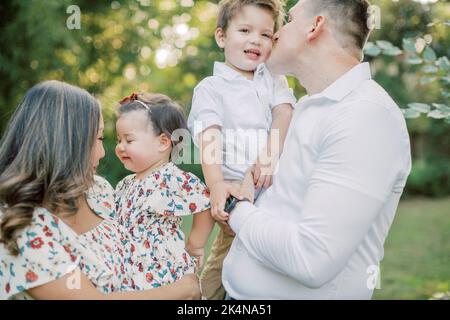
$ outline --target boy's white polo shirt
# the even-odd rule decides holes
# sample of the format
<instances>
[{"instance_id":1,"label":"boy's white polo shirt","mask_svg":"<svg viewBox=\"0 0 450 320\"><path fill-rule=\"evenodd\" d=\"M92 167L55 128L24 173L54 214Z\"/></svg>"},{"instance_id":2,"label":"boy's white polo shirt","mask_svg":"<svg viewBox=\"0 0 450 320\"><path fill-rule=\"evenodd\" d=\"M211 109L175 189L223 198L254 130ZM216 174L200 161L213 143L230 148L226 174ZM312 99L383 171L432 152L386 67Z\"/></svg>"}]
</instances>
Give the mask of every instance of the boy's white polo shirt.
<instances>
[{"instance_id":1,"label":"boy's white polo shirt","mask_svg":"<svg viewBox=\"0 0 450 320\"><path fill-rule=\"evenodd\" d=\"M272 123L272 109L278 105L286 103L293 105L297 103L292 90L288 86L287 79L283 76L272 76L264 64L259 65L255 72L253 81L248 79L238 72L223 63L215 62L213 75L202 80L195 88L188 123L194 142L198 147L198 134L214 125L220 126L222 131L224 163L222 166L224 178L228 180L242 179L247 168L252 165L261 151L266 146L269 131Z\"/></svg>"}]
</instances>

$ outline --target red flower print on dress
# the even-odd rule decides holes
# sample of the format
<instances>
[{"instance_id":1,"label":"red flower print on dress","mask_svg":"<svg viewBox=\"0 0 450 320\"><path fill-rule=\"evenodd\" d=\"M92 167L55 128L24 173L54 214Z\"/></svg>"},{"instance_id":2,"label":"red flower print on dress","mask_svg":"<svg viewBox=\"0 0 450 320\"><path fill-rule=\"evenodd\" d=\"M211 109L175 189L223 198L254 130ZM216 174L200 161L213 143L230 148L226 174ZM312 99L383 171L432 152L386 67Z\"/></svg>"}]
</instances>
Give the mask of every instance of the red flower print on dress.
<instances>
[{"instance_id":1,"label":"red flower print on dress","mask_svg":"<svg viewBox=\"0 0 450 320\"><path fill-rule=\"evenodd\" d=\"M144 242L144 246L147 250L148 249L150 248L150 244L148 240L145 240Z\"/></svg>"},{"instance_id":2,"label":"red flower print on dress","mask_svg":"<svg viewBox=\"0 0 450 320\"><path fill-rule=\"evenodd\" d=\"M28 271L25 276L28 283L29 282L34 282L38 279L38 275L31 271Z\"/></svg>"},{"instance_id":3,"label":"red flower print on dress","mask_svg":"<svg viewBox=\"0 0 450 320\"><path fill-rule=\"evenodd\" d=\"M104 203L103 201L103 206L105 206L105 207L110 209L112 207L110 203L105 201Z\"/></svg>"},{"instance_id":4,"label":"red flower print on dress","mask_svg":"<svg viewBox=\"0 0 450 320\"><path fill-rule=\"evenodd\" d=\"M44 241L39 237L37 237L31 241L30 244L31 248L34 249L40 249L44 243Z\"/></svg>"},{"instance_id":5,"label":"red flower print on dress","mask_svg":"<svg viewBox=\"0 0 450 320\"><path fill-rule=\"evenodd\" d=\"M190 190L191 192L192 188L190 184L189 185L187 181L185 181L182 187L184 189L189 192Z\"/></svg>"},{"instance_id":6,"label":"red flower print on dress","mask_svg":"<svg viewBox=\"0 0 450 320\"><path fill-rule=\"evenodd\" d=\"M151 273L147 273L146 276L146 280L147 282L151 282L153 279L153 275Z\"/></svg>"},{"instance_id":7,"label":"red flower print on dress","mask_svg":"<svg viewBox=\"0 0 450 320\"><path fill-rule=\"evenodd\" d=\"M7 293L11 292L10 291L10 285L8 282L5 287L6 294Z\"/></svg>"},{"instance_id":8,"label":"red flower print on dress","mask_svg":"<svg viewBox=\"0 0 450 320\"><path fill-rule=\"evenodd\" d=\"M190 203L189 206L189 208L191 212L195 212L196 208L197 210L197 205L194 203Z\"/></svg>"},{"instance_id":9,"label":"red flower print on dress","mask_svg":"<svg viewBox=\"0 0 450 320\"><path fill-rule=\"evenodd\" d=\"M190 174L186 173L188 172L183 172L183 175L187 178L185 179L190 180L191 178Z\"/></svg>"},{"instance_id":10,"label":"red flower print on dress","mask_svg":"<svg viewBox=\"0 0 450 320\"><path fill-rule=\"evenodd\" d=\"M50 237L53 235L53 234L48 227L49 226L45 226L43 230L45 232L45 236Z\"/></svg>"},{"instance_id":11,"label":"red flower print on dress","mask_svg":"<svg viewBox=\"0 0 450 320\"><path fill-rule=\"evenodd\" d=\"M157 181L160 177L160 174L159 173L155 173L154 176Z\"/></svg>"}]
</instances>

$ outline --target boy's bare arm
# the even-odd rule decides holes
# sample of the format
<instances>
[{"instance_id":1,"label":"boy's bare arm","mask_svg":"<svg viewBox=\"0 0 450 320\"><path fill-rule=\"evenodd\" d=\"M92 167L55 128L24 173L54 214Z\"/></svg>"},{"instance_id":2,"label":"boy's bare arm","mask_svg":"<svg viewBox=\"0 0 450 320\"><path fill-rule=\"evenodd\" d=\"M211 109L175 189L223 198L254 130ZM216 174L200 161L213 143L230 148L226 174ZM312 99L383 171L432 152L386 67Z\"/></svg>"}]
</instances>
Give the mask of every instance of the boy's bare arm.
<instances>
[{"instance_id":1,"label":"boy's bare arm","mask_svg":"<svg viewBox=\"0 0 450 320\"><path fill-rule=\"evenodd\" d=\"M280 104L272 109L272 124L266 148L261 152L253 169L253 177L256 188L267 187L271 184L274 171L278 160L283 150L284 143L292 117L293 111L291 104Z\"/></svg>"},{"instance_id":2,"label":"boy's bare arm","mask_svg":"<svg viewBox=\"0 0 450 320\"><path fill-rule=\"evenodd\" d=\"M200 143L200 154L203 173L205 177L205 181L210 191L211 207L211 214L214 219L220 223L222 228L227 232L231 234L232 232L227 223L228 215L224 210L225 204L228 197L230 195L240 198L239 188L230 184L229 182L224 180L222 169L222 144L220 126L211 126L202 132L199 137Z\"/></svg>"},{"instance_id":3,"label":"boy's bare arm","mask_svg":"<svg viewBox=\"0 0 450 320\"><path fill-rule=\"evenodd\" d=\"M199 141L200 139L200 154L202 170L205 177L206 185L210 188L217 183L224 181L221 164L222 164L222 153L221 142L220 127L215 125L208 128L200 134Z\"/></svg>"},{"instance_id":4,"label":"boy's bare arm","mask_svg":"<svg viewBox=\"0 0 450 320\"><path fill-rule=\"evenodd\" d=\"M273 152L279 151L276 155L277 159L279 158L283 150L284 143L287 133L292 117L293 109L291 104L282 104L277 106L272 109L272 125L267 148ZM273 130L279 130L279 148L273 148L270 137L271 137Z\"/></svg>"}]
</instances>

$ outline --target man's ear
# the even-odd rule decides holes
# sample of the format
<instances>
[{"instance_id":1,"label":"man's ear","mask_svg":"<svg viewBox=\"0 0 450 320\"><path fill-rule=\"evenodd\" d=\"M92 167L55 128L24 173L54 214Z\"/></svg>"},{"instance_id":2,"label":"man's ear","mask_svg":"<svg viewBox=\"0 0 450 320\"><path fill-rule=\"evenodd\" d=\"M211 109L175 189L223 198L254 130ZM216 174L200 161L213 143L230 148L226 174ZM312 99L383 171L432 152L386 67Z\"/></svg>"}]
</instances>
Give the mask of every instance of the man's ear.
<instances>
[{"instance_id":1,"label":"man's ear","mask_svg":"<svg viewBox=\"0 0 450 320\"><path fill-rule=\"evenodd\" d=\"M308 41L312 41L319 37L320 34L324 31L325 25L325 17L323 16L316 16L314 20L314 25L311 26L309 32L308 30L307 39Z\"/></svg>"},{"instance_id":2,"label":"man's ear","mask_svg":"<svg viewBox=\"0 0 450 320\"><path fill-rule=\"evenodd\" d=\"M221 28L220 27L216 29L215 34L215 39L218 46L222 49L225 47L225 40L226 36L225 31Z\"/></svg>"},{"instance_id":3,"label":"man's ear","mask_svg":"<svg viewBox=\"0 0 450 320\"><path fill-rule=\"evenodd\" d=\"M159 149L160 152L164 152L172 146L172 142L170 137L163 133L159 137L160 142Z\"/></svg>"}]
</instances>

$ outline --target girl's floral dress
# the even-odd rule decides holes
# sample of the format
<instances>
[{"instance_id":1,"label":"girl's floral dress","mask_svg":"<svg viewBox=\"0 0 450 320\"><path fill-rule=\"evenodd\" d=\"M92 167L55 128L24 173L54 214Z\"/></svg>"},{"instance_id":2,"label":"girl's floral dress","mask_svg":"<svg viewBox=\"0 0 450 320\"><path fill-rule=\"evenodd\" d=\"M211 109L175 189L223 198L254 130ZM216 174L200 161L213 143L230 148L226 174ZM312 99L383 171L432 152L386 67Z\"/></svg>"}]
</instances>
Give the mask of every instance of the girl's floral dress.
<instances>
[{"instance_id":1,"label":"girl's floral dress","mask_svg":"<svg viewBox=\"0 0 450 320\"><path fill-rule=\"evenodd\" d=\"M210 205L209 198L209 193L205 185L193 174L184 172L169 162L153 172L142 180L137 179L135 174L126 177L116 186L116 206L119 223L127 229L133 240L132 255L135 279L141 278L140 283L146 282L153 287L157 287L171 283L180 278L185 274L195 272L195 262L186 251L184 235L181 230L182 216L194 214L209 209Z\"/></svg>"},{"instance_id":2,"label":"girl's floral dress","mask_svg":"<svg viewBox=\"0 0 450 320\"><path fill-rule=\"evenodd\" d=\"M95 184L86 194L88 203L95 213L104 219L99 225L82 235L78 235L60 219L44 208L37 208L34 212L31 224L23 230L17 241L21 253L17 256L12 256L0 243L0 299L32 299L25 291L58 279L79 268L101 292L106 293L131 290L136 287L132 278L131 257L131 249L132 245L126 232L115 220L113 188L101 177L95 177ZM76 273L74 273L73 281L68 281L68 286L76 286ZM0 220L3 215L0 211Z\"/></svg>"}]
</instances>

